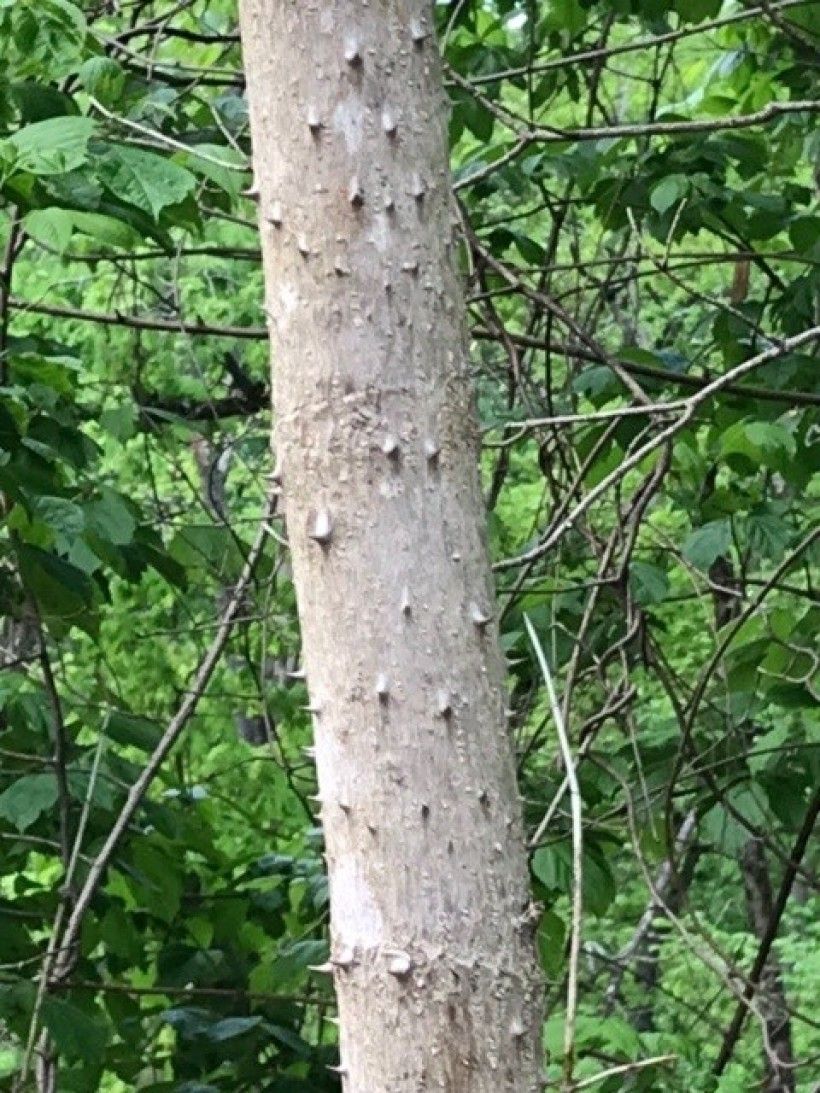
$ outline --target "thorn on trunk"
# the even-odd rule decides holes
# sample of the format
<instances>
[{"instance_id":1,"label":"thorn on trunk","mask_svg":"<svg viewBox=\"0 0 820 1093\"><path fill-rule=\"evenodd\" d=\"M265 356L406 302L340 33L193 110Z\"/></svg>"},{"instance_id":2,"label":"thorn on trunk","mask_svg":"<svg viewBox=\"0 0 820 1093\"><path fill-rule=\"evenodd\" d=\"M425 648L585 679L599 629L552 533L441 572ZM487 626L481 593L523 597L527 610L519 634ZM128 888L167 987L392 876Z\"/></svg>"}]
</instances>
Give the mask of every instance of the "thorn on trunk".
<instances>
[{"instance_id":1,"label":"thorn on trunk","mask_svg":"<svg viewBox=\"0 0 820 1093\"><path fill-rule=\"evenodd\" d=\"M390 956L387 971L393 976L399 978L405 978L411 971L413 966L412 961L408 954L401 952L393 952Z\"/></svg>"},{"instance_id":2,"label":"thorn on trunk","mask_svg":"<svg viewBox=\"0 0 820 1093\"><path fill-rule=\"evenodd\" d=\"M400 453L400 445L396 436L392 434L387 434L382 443L382 451L385 456L392 460L398 460Z\"/></svg>"},{"instance_id":3,"label":"thorn on trunk","mask_svg":"<svg viewBox=\"0 0 820 1093\"><path fill-rule=\"evenodd\" d=\"M384 673L381 673L378 677L376 683L376 693L380 702L383 704L387 703L389 699L390 689L390 684L388 676Z\"/></svg>"},{"instance_id":4,"label":"thorn on trunk","mask_svg":"<svg viewBox=\"0 0 820 1093\"><path fill-rule=\"evenodd\" d=\"M325 974L332 975L334 970L334 965L329 961L325 962L325 963L317 965L308 965L307 967L309 971L319 974Z\"/></svg>"},{"instance_id":5,"label":"thorn on trunk","mask_svg":"<svg viewBox=\"0 0 820 1093\"><path fill-rule=\"evenodd\" d=\"M325 508L317 512L313 522L313 526L308 535L313 541L324 547L328 546L332 538L332 521L329 513Z\"/></svg>"},{"instance_id":6,"label":"thorn on trunk","mask_svg":"<svg viewBox=\"0 0 820 1093\"><path fill-rule=\"evenodd\" d=\"M440 717L447 719L452 717L453 710L452 699L448 691L442 689L438 692L437 699L437 712Z\"/></svg>"},{"instance_id":7,"label":"thorn on trunk","mask_svg":"<svg viewBox=\"0 0 820 1093\"><path fill-rule=\"evenodd\" d=\"M481 608L477 603L473 602L470 606L470 615L473 625L480 631L484 631L492 620L492 615L487 611Z\"/></svg>"},{"instance_id":8,"label":"thorn on trunk","mask_svg":"<svg viewBox=\"0 0 820 1093\"><path fill-rule=\"evenodd\" d=\"M354 209L358 209L362 207L364 203L364 194L358 176L354 176L351 180L348 192L349 202Z\"/></svg>"},{"instance_id":9,"label":"thorn on trunk","mask_svg":"<svg viewBox=\"0 0 820 1093\"><path fill-rule=\"evenodd\" d=\"M354 38L349 38L345 47L344 57L347 64L353 68L357 68L361 66L363 61L360 47L358 41Z\"/></svg>"}]
</instances>

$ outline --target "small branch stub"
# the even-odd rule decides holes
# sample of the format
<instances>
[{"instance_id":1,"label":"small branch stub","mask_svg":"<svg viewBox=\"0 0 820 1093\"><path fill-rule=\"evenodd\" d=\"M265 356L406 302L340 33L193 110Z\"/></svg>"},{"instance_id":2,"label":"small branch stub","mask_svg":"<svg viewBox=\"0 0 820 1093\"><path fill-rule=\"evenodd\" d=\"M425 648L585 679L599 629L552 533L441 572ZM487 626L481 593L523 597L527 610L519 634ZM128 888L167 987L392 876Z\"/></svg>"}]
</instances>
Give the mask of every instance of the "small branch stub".
<instances>
[{"instance_id":1,"label":"small branch stub","mask_svg":"<svg viewBox=\"0 0 820 1093\"><path fill-rule=\"evenodd\" d=\"M526 1030L524 1025L520 1018L514 1018L510 1025L510 1035L515 1039L521 1039L525 1034Z\"/></svg>"},{"instance_id":2,"label":"small branch stub","mask_svg":"<svg viewBox=\"0 0 820 1093\"><path fill-rule=\"evenodd\" d=\"M470 606L470 614L471 620L476 629L482 632L486 629L492 620L492 615L487 611L474 602Z\"/></svg>"},{"instance_id":3,"label":"small branch stub","mask_svg":"<svg viewBox=\"0 0 820 1093\"><path fill-rule=\"evenodd\" d=\"M307 120L308 127L311 133L314 137L318 137L321 132L323 125L318 110L315 106L311 106L308 111Z\"/></svg>"},{"instance_id":4,"label":"small branch stub","mask_svg":"<svg viewBox=\"0 0 820 1093\"><path fill-rule=\"evenodd\" d=\"M330 961L333 966L343 969L347 969L353 966L356 961L355 950L351 947L347 946L340 951L337 956L331 956Z\"/></svg>"},{"instance_id":5,"label":"small branch stub","mask_svg":"<svg viewBox=\"0 0 820 1093\"><path fill-rule=\"evenodd\" d=\"M438 716L448 720L452 717L453 711L452 699L448 691L441 689L437 695L437 703L436 707Z\"/></svg>"},{"instance_id":6,"label":"small branch stub","mask_svg":"<svg viewBox=\"0 0 820 1093\"><path fill-rule=\"evenodd\" d=\"M275 201L271 206L266 220L277 229L281 228L283 223L283 211L281 202Z\"/></svg>"},{"instance_id":7,"label":"small branch stub","mask_svg":"<svg viewBox=\"0 0 820 1093\"><path fill-rule=\"evenodd\" d=\"M392 434L387 434L382 443L382 452L389 460L397 461L400 456L400 445L397 437Z\"/></svg>"},{"instance_id":8,"label":"small branch stub","mask_svg":"<svg viewBox=\"0 0 820 1093\"><path fill-rule=\"evenodd\" d=\"M397 978L403 978L410 974L413 966L411 958L405 952L391 952L387 969L389 974Z\"/></svg>"},{"instance_id":9,"label":"small branch stub","mask_svg":"<svg viewBox=\"0 0 820 1093\"><path fill-rule=\"evenodd\" d=\"M389 109L385 108L382 113L382 128L388 137L393 138L397 135L398 125L395 117Z\"/></svg>"},{"instance_id":10,"label":"small branch stub","mask_svg":"<svg viewBox=\"0 0 820 1093\"><path fill-rule=\"evenodd\" d=\"M385 704L389 701L390 691L390 683L389 678L386 673L381 673L376 680L376 694L381 704Z\"/></svg>"},{"instance_id":11,"label":"small branch stub","mask_svg":"<svg viewBox=\"0 0 820 1093\"><path fill-rule=\"evenodd\" d=\"M358 176L354 176L351 180L348 192L348 198L351 205L354 209L358 209L362 207L364 203L364 193Z\"/></svg>"},{"instance_id":12,"label":"small branch stub","mask_svg":"<svg viewBox=\"0 0 820 1093\"><path fill-rule=\"evenodd\" d=\"M438 467L441 451L440 445L434 439L426 439L424 446L425 457L432 470Z\"/></svg>"},{"instance_id":13,"label":"small branch stub","mask_svg":"<svg viewBox=\"0 0 820 1093\"><path fill-rule=\"evenodd\" d=\"M412 42L417 49L421 49L429 36L429 31L424 21L420 19L414 19L411 23L410 31Z\"/></svg>"},{"instance_id":14,"label":"small branch stub","mask_svg":"<svg viewBox=\"0 0 820 1093\"><path fill-rule=\"evenodd\" d=\"M317 512L313 522L312 528L308 534L311 539L323 547L327 547L331 542L333 530L331 517L329 512L325 509L322 509Z\"/></svg>"},{"instance_id":15,"label":"small branch stub","mask_svg":"<svg viewBox=\"0 0 820 1093\"><path fill-rule=\"evenodd\" d=\"M357 38L349 38L346 43L344 55L345 62L352 68L356 68L361 67L363 60L360 46Z\"/></svg>"},{"instance_id":16,"label":"small branch stub","mask_svg":"<svg viewBox=\"0 0 820 1093\"><path fill-rule=\"evenodd\" d=\"M412 178L410 191L412 196L417 203L421 203L424 199L427 193L427 187L423 178L416 172Z\"/></svg>"},{"instance_id":17,"label":"small branch stub","mask_svg":"<svg viewBox=\"0 0 820 1093\"><path fill-rule=\"evenodd\" d=\"M310 249L306 237L301 234L297 236L296 242L297 248L301 256L306 259L310 256Z\"/></svg>"},{"instance_id":18,"label":"small branch stub","mask_svg":"<svg viewBox=\"0 0 820 1093\"><path fill-rule=\"evenodd\" d=\"M327 962L317 965L308 965L308 970L317 974L325 974L332 975L334 971L334 964L328 960Z\"/></svg>"},{"instance_id":19,"label":"small branch stub","mask_svg":"<svg viewBox=\"0 0 820 1093\"><path fill-rule=\"evenodd\" d=\"M412 614L412 602L409 587L405 585L402 591L401 606L401 613L408 619Z\"/></svg>"}]
</instances>

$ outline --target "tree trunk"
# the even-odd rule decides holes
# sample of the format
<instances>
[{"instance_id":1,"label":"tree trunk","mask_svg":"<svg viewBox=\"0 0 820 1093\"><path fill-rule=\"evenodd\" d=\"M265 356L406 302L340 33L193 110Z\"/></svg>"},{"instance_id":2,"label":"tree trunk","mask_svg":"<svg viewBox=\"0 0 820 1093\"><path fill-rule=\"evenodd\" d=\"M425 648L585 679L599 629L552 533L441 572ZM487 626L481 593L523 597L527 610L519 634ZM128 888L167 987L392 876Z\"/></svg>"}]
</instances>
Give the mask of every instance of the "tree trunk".
<instances>
[{"instance_id":1,"label":"tree trunk","mask_svg":"<svg viewBox=\"0 0 820 1093\"><path fill-rule=\"evenodd\" d=\"M697 817L695 810L691 810L685 817L675 837L675 859L684 861L676 871L670 858L663 863L654 880L653 893L631 939L615 958L615 967L605 994L603 1010L605 1016L609 1016L621 1000L624 975L631 969L638 991L639 1003L630 1011L630 1023L640 1032L655 1031L655 995L660 976L660 961L664 936L657 923L668 912L677 915L685 903L700 853L700 848L695 844Z\"/></svg>"},{"instance_id":2,"label":"tree trunk","mask_svg":"<svg viewBox=\"0 0 820 1093\"><path fill-rule=\"evenodd\" d=\"M315 729L317 765L331 895L332 964L340 1009L341 1070L348 1093L531 1093L540 1087L540 987L532 943L533 919L511 743L506 729L504 670L497 637L478 473L477 431L463 335L464 308L455 264L444 101L430 5L422 0L241 0L241 17L273 356L276 438Z\"/></svg>"},{"instance_id":3,"label":"tree trunk","mask_svg":"<svg viewBox=\"0 0 820 1093\"><path fill-rule=\"evenodd\" d=\"M780 967L772 955L761 978L757 996L758 1009L765 1024L764 1063L764 1077L761 1089L766 1093L794 1093L796 1079L790 1020ZM762 841L753 837L745 845L742 856L742 871L749 923L756 937L762 941L768 931L773 902L769 869Z\"/></svg>"}]
</instances>

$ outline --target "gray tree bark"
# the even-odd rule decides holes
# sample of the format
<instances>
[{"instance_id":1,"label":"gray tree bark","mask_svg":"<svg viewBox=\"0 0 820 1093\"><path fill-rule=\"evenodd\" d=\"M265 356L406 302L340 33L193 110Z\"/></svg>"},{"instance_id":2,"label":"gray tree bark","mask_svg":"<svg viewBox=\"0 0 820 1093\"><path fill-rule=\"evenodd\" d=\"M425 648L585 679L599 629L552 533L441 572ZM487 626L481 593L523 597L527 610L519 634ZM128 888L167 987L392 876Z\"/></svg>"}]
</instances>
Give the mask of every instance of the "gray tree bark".
<instances>
[{"instance_id":1,"label":"gray tree bark","mask_svg":"<svg viewBox=\"0 0 820 1093\"><path fill-rule=\"evenodd\" d=\"M765 1026L765 1039L763 1055L764 1077L760 1088L766 1093L794 1093L796 1086L796 1075L789 1011L779 961L772 955L761 978L757 996L758 1007ZM756 937L761 941L768 931L773 902L770 874L763 844L759 839L751 838L743 849L741 864L749 923Z\"/></svg>"},{"instance_id":2,"label":"gray tree bark","mask_svg":"<svg viewBox=\"0 0 820 1093\"><path fill-rule=\"evenodd\" d=\"M541 992L533 945L533 919L511 743L505 721L504 667L497 636L478 473L477 430L463 334L464 308L455 263L444 99L430 3L415 0L242 0L240 7L273 358L276 442L315 727L317 766L331 896L332 967L340 1010L340 1067L348 1093L531 1093L540 1087Z\"/></svg>"}]
</instances>

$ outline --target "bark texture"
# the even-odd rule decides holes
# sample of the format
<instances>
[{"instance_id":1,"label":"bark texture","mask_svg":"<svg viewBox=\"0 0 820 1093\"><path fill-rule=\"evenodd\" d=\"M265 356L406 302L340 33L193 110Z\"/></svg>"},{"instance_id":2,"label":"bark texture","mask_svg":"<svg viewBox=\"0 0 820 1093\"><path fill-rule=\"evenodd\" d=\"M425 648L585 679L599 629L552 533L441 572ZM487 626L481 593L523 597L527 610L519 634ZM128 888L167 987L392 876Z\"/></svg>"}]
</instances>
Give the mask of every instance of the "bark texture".
<instances>
[{"instance_id":1,"label":"bark texture","mask_svg":"<svg viewBox=\"0 0 820 1093\"><path fill-rule=\"evenodd\" d=\"M764 1077L760 1088L766 1093L793 1093L796 1088L796 1076L789 1011L779 962L771 956L762 975L757 995L758 1009L763 1019L765 1040L763 1053ZM762 841L753 837L744 846L741 863L749 924L758 940L763 940L768 932L773 905L773 898L768 864Z\"/></svg>"},{"instance_id":2,"label":"bark texture","mask_svg":"<svg viewBox=\"0 0 820 1093\"><path fill-rule=\"evenodd\" d=\"M331 891L332 961L341 1019L341 1070L348 1093L529 1093L540 1088L540 988L532 943L533 919L511 745L505 721L504 669L497 638L477 464L477 434L463 333L464 308L455 264L444 99L430 5L420 0L241 0L241 18L273 354L276 438L315 729L317 767Z\"/></svg>"}]
</instances>

